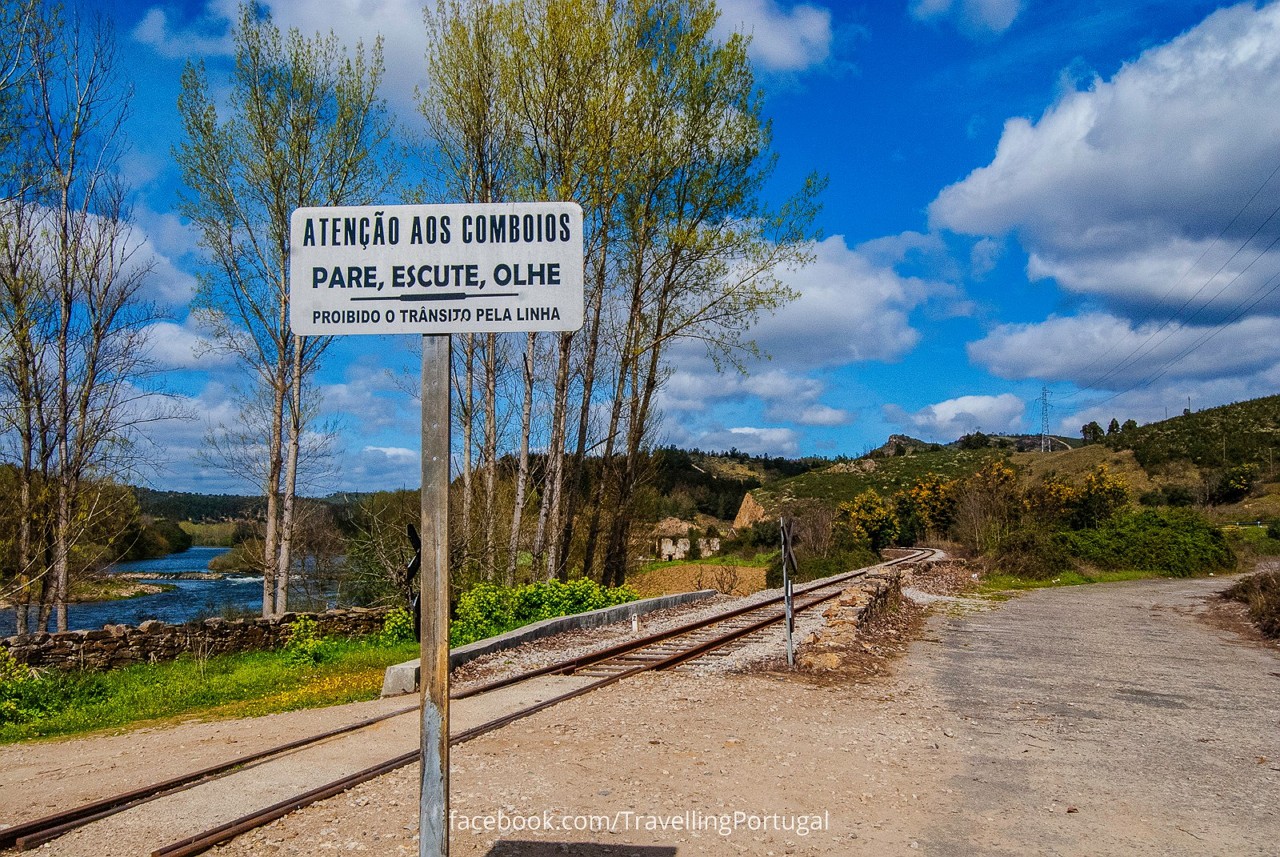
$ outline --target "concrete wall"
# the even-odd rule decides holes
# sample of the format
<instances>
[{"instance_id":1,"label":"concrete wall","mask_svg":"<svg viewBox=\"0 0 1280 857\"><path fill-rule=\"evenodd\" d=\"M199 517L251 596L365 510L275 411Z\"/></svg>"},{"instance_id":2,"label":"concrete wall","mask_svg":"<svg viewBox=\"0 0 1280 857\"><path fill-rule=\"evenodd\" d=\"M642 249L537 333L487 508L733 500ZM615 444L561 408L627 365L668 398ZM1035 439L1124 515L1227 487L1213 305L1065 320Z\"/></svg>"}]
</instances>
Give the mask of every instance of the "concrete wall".
<instances>
[{"instance_id":1,"label":"concrete wall","mask_svg":"<svg viewBox=\"0 0 1280 857\"><path fill-rule=\"evenodd\" d=\"M694 592L651 598L579 614L543 620L486 640L482 640L450 650L449 665L451 670L476 658L569 630L591 628L622 621L652 612L712 597L720 594L715 590L701 590ZM387 668L382 693L383 697L415 692L418 686L420 663L417 659Z\"/></svg>"},{"instance_id":2,"label":"concrete wall","mask_svg":"<svg viewBox=\"0 0 1280 857\"><path fill-rule=\"evenodd\" d=\"M299 615L315 618L319 636L357 636L381 631L388 608L352 608L321 613L287 613L277 619L231 620L216 618L176 625L150 620L138 626L110 625L100 630L23 635L0 640L0 647L6 648L18 662L31 666L67 670L73 669L104 670L133 664L172 660L184 653L205 656L277 648L284 644L288 628Z\"/></svg>"}]
</instances>

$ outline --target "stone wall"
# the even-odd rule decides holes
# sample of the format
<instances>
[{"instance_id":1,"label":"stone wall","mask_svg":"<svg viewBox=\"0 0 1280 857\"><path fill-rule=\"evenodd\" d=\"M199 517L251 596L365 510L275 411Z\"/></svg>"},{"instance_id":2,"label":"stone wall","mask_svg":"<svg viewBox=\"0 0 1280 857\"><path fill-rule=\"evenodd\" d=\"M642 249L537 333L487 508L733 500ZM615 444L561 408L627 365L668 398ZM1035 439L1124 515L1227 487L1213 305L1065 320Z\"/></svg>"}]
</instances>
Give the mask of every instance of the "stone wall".
<instances>
[{"instance_id":1,"label":"stone wall","mask_svg":"<svg viewBox=\"0 0 1280 857\"><path fill-rule=\"evenodd\" d=\"M858 629L901 601L901 573L895 569L878 574L870 574L856 580L822 613L826 621L822 628L809 636L802 644L798 662L803 668L817 670L833 670L841 667L844 653L857 641Z\"/></svg>"},{"instance_id":2,"label":"stone wall","mask_svg":"<svg viewBox=\"0 0 1280 857\"><path fill-rule=\"evenodd\" d=\"M285 642L288 627L301 615L316 619L318 636L356 636L379 632L389 608L352 608L318 613L286 613L275 619L231 620L216 618L176 625L150 620L138 626L109 625L100 630L23 635L0 640L0 647L6 648L18 662L30 666L66 670L104 670L142 663L173 660L183 653L190 653L198 657L277 648Z\"/></svg>"}]
</instances>

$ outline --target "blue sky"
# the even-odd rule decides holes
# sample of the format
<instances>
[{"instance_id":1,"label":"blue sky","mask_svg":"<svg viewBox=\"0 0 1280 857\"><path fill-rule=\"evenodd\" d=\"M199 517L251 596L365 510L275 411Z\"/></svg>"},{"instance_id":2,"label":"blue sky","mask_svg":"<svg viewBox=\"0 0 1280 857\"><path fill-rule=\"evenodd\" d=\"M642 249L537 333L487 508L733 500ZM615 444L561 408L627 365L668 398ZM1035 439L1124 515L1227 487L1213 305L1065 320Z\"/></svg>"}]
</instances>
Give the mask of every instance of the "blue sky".
<instances>
[{"instance_id":1,"label":"blue sky","mask_svg":"<svg viewBox=\"0 0 1280 857\"><path fill-rule=\"evenodd\" d=\"M677 369L662 392L663 440L683 446L789 455L858 455L897 432L945 442L967 432L1039 432L1041 387L1050 388L1052 430L1074 436L1089 419L1154 421L1172 413L1276 393L1280 374L1280 5L1086 0L883 0L855 3L723 0L721 27L753 33L752 55L781 160L770 190L781 199L814 169L829 178L813 265L783 276L802 296L752 331L771 359L750 363L748 375L722 375L692 346L675 352ZM178 176L169 153L180 131L175 102L183 62L203 58L215 82L227 61L232 0L175 4L111 3L125 67L136 88L127 173L137 190L135 218L158 262L151 289L172 317L152 337L173 388L189 399L201 418L155 429L162 453L152 484L206 492L249 487L199 459L208 427L236 419L229 397L240 372L200 349L201 332L186 315L199 247L175 210ZM336 343L317 382L324 413L340 427L337 454L312 491L416 485L417 404L402 389L415 370L407 342L389 337L348 337ZM279 25L369 40L379 31L387 38L388 101L406 128L419 127L411 101L425 43L418 4L407 0L275 0L269 4Z\"/></svg>"}]
</instances>

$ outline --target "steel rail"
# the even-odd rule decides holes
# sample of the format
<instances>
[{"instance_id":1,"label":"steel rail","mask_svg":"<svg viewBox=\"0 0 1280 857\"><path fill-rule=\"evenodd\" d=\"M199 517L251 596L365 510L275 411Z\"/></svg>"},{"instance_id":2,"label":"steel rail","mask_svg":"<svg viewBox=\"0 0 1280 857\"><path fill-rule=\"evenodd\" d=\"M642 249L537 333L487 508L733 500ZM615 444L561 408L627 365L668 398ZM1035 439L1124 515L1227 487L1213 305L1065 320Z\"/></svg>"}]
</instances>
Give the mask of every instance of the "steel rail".
<instances>
[{"instance_id":1,"label":"steel rail","mask_svg":"<svg viewBox=\"0 0 1280 857\"><path fill-rule=\"evenodd\" d=\"M563 674L685 634L734 617L758 610L766 606L782 603L784 596L778 595L705 618L691 621L682 625L610 647L488 682L451 694L450 700L460 700L546 675ZM874 568L891 566L906 561L905 557L884 562L867 568L846 572L796 587L793 594L804 594L816 589L839 584L867 574Z\"/></svg>"},{"instance_id":2,"label":"steel rail","mask_svg":"<svg viewBox=\"0 0 1280 857\"><path fill-rule=\"evenodd\" d=\"M187 790L231 771L264 759L367 727L418 710L416 705L403 708L318 734L240 756L228 761L102 799L74 808L0 830L0 848L16 846L17 850L29 850L79 827L157 798Z\"/></svg>"},{"instance_id":3,"label":"steel rail","mask_svg":"<svg viewBox=\"0 0 1280 857\"><path fill-rule=\"evenodd\" d=\"M250 814L241 817L153 851L151 857L192 857L241 834L271 822L291 812L418 761L421 751L415 750ZM773 614L650 663L645 663L596 680L580 688L561 694L459 733L449 739L450 746L461 744L565 701L581 696L640 673L668 668L700 656L727 643L783 620L784 614ZM865 576L868 568L808 584L801 594L840 585L855 577ZM931 555L933 551L927 549L871 567L890 567ZM816 595L797 607L797 613L839 596L843 589L824 595ZM713 621L700 623L694 630L741 615L748 610L739 609L718 615ZM775 605L781 597L750 605L750 611ZM544 668L535 675L552 674ZM677 635L664 633L660 637L667 639ZM516 682L506 682L497 686L507 686ZM522 674L526 679L533 675Z\"/></svg>"}]
</instances>

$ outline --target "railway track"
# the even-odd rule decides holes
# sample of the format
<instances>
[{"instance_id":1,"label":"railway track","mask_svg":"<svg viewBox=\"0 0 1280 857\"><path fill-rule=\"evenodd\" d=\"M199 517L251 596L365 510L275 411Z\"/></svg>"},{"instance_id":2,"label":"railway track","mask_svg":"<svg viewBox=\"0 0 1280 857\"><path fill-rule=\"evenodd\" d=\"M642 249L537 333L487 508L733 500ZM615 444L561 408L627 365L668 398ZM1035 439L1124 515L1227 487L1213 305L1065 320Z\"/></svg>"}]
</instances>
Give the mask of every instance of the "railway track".
<instances>
[{"instance_id":1,"label":"railway track","mask_svg":"<svg viewBox=\"0 0 1280 857\"><path fill-rule=\"evenodd\" d=\"M452 734L450 746L461 744L567 700L581 696L643 672L672 668L719 650L784 620L783 596L777 596L606 648L497 680L479 684L450 695L452 700L463 700L522 684L543 676L571 676L584 680L578 687L520 706L516 710ZM416 704L322 733L236 757L226 762L1 830L0 848L32 849L84 826L143 804L212 782L306 748L334 741L419 710ZM153 857L183 857L195 855L306 806L418 761L419 751L415 749L150 852ZM794 609L798 613L837 597L849 583L874 571L927 558L935 552L923 549L869 568L856 570L794 588Z\"/></svg>"}]
</instances>

